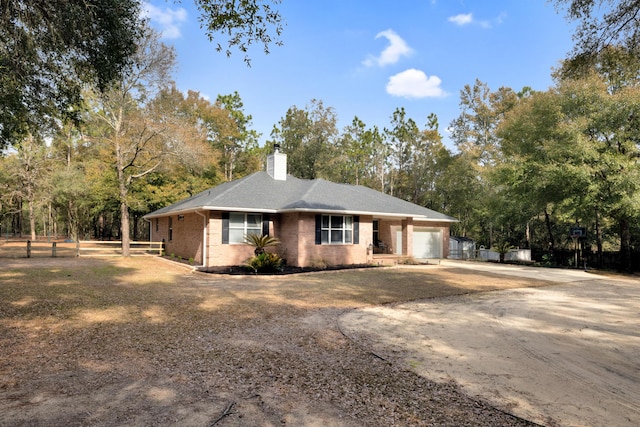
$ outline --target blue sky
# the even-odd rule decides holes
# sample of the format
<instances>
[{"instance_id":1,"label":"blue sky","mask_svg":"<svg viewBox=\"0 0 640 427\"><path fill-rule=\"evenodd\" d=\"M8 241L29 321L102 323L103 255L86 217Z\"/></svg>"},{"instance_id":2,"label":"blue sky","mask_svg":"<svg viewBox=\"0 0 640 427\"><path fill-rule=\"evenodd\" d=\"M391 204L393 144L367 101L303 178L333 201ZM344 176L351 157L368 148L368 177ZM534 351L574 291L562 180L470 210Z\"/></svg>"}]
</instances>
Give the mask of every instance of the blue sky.
<instances>
[{"instance_id":1,"label":"blue sky","mask_svg":"<svg viewBox=\"0 0 640 427\"><path fill-rule=\"evenodd\" d=\"M536 90L545 90L552 85L551 72L572 48L572 27L547 0L285 0L278 7L285 22L282 47L272 46L270 55L265 55L258 44L250 51L251 67L246 67L243 53L235 52L230 58L215 49L199 26L198 13L192 1L151 0L145 4L153 27L162 32L164 42L175 46L178 56L178 69L175 80L180 91L195 90L213 101L220 94L239 93L247 113L253 116L253 129L262 134L261 143L268 139L273 128L292 106L305 109L314 98L336 111L340 131L357 116L368 126L389 127L390 118L396 108L403 107L420 128L424 128L428 114L434 113L438 116L441 132L449 146L447 127L460 113L459 102L461 89L478 79L488 84L493 91L504 85L517 91L528 85Z\"/></svg>"}]
</instances>

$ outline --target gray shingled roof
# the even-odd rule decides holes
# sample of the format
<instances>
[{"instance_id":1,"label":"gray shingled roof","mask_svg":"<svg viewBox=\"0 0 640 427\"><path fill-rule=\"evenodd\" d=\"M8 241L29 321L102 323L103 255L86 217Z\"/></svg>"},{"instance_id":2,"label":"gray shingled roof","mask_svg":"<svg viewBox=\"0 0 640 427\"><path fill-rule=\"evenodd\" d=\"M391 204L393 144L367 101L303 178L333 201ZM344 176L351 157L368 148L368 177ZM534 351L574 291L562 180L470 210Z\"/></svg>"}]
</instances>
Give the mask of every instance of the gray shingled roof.
<instances>
[{"instance_id":1,"label":"gray shingled roof","mask_svg":"<svg viewBox=\"0 0 640 427\"><path fill-rule=\"evenodd\" d=\"M382 217L412 217L416 219L453 222L458 220L449 216L371 189L367 187L333 183L322 179L304 180L288 175L286 180L275 180L265 172L257 172L244 178L222 184L181 201L146 215L145 218L149 218L190 212L198 210L241 211L276 213L301 211L308 212L367 214Z\"/></svg>"}]
</instances>

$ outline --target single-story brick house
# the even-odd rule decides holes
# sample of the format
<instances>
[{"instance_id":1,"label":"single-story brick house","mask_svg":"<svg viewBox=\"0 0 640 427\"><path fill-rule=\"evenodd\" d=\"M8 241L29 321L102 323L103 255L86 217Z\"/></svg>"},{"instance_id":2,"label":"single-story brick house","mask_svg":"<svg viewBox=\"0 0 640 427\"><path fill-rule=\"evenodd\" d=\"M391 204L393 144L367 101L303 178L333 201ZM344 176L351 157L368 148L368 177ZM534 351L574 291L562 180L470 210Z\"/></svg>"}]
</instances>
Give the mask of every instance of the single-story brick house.
<instances>
[{"instance_id":1,"label":"single-story brick house","mask_svg":"<svg viewBox=\"0 0 640 427\"><path fill-rule=\"evenodd\" d=\"M144 218L151 223L151 241L165 241L165 253L192 260L206 268L240 265L253 255L253 248L243 243L247 233L269 234L279 239L282 244L272 250L280 254L291 266L368 264L374 261L374 252L414 258L445 258L449 253L449 225L457 220L451 217L366 187L334 183L321 179L307 180L299 179L287 174L286 155L277 150L267 158L267 171L259 172L231 182L227 182L169 206L148 214Z\"/></svg>"}]
</instances>

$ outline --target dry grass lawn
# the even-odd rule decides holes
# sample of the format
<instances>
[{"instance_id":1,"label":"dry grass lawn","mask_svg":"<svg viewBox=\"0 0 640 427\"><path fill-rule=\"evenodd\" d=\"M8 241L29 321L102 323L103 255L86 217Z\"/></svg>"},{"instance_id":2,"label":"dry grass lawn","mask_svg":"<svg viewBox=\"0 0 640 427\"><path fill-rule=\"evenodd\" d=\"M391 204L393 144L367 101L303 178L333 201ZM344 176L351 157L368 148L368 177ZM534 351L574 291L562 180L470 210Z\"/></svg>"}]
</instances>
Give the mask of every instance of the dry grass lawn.
<instances>
[{"instance_id":1,"label":"dry grass lawn","mask_svg":"<svg viewBox=\"0 0 640 427\"><path fill-rule=\"evenodd\" d=\"M198 274L161 258L132 258L0 259L0 426L116 426L125 425L234 426L315 425L319 426L446 425L524 426L529 424L462 394L455 383L436 383L381 358L346 338L338 328L337 316L352 308L476 292L547 284L435 266L361 270L265 277Z\"/></svg>"}]
</instances>

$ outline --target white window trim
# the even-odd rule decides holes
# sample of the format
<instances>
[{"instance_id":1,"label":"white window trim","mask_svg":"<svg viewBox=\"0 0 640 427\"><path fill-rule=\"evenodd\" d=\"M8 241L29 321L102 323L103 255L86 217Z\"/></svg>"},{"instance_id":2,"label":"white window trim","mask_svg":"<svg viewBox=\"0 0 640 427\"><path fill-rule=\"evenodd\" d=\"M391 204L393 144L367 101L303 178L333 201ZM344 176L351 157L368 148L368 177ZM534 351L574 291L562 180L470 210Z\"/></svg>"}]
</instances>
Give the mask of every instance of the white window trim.
<instances>
[{"instance_id":1,"label":"white window trim","mask_svg":"<svg viewBox=\"0 0 640 427\"><path fill-rule=\"evenodd\" d=\"M354 219L352 215L322 215L321 220L321 244L326 245L349 245L353 244L354 234ZM341 231L342 238L342 242L332 242L331 239L332 231ZM338 217L342 218L342 227L338 228L332 228L332 217ZM350 231L351 240L346 241L345 237L348 231ZM325 218L328 218L328 227L324 227ZM326 242L324 238L325 232L327 236ZM350 217L350 221L346 220ZM350 227L347 226L350 222Z\"/></svg>"},{"instance_id":2,"label":"white window trim","mask_svg":"<svg viewBox=\"0 0 640 427\"><path fill-rule=\"evenodd\" d=\"M262 234L262 224L263 218L262 214L247 212L249 213L241 212L231 212L229 215L229 244L234 245L245 244L245 237L248 233L255 232L258 234ZM254 227L248 227L248 223L247 219L249 215L258 216L259 218L258 225ZM241 228L238 223L233 223L231 219L236 215L243 215L243 223ZM242 237L241 241L232 240L233 231L242 230Z\"/></svg>"}]
</instances>

